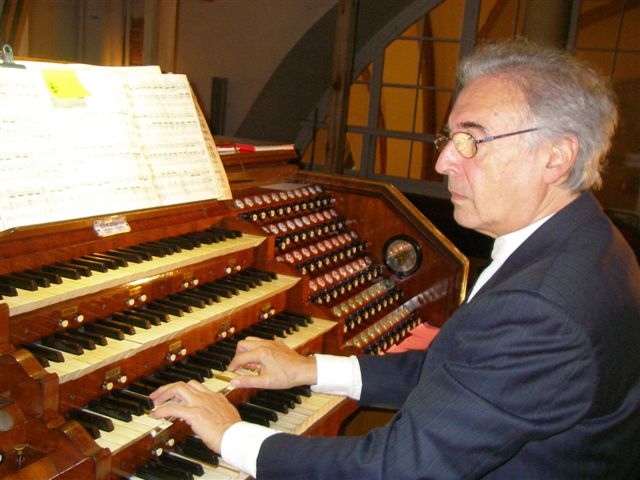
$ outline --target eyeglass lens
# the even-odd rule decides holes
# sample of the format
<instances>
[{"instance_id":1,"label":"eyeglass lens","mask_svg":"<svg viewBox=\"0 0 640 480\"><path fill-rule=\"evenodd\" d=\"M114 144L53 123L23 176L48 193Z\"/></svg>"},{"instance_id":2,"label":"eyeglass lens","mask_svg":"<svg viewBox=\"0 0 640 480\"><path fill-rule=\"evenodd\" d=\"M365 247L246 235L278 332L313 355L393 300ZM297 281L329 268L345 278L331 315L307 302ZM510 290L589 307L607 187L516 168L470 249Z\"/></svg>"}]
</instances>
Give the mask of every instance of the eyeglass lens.
<instances>
[{"instance_id":1,"label":"eyeglass lens","mask_svg":"<svg viewBox=\"0 0 640 480\"><path fill-rule=\"evenodd\" d=\"M463 132L457 132L452 135L451 139L453 142L455 147L461 155L467 158L473 157L477 152L477 145L474 138L470 134Z\"/></svg>"}]
</instances>

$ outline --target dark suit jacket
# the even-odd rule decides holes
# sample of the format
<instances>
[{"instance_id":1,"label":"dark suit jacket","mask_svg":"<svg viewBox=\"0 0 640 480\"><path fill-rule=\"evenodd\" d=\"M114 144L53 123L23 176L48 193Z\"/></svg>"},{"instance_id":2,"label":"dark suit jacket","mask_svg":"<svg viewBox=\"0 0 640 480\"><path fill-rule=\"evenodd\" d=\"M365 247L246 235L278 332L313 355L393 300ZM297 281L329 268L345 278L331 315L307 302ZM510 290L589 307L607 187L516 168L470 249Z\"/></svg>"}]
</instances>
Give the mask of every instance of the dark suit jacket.
<instances>
[{"instance_id":1,"label":"dark suit jacket","mask_svg":"<svg viewBox=\"0 0 640 480\"><path fill-rule=\"evenodd\" d=\"M389 424L362 437L317 438L309 439L277 433L265 441L258 456L258 478L428 479L640 479L640 272L635 257L590 193L585 193L546 222L518 248L470 302L460 307L450 318L427 351L359 358L363 376L362 404L384 404L400 408Z\"/></svg>"}]
</instances>

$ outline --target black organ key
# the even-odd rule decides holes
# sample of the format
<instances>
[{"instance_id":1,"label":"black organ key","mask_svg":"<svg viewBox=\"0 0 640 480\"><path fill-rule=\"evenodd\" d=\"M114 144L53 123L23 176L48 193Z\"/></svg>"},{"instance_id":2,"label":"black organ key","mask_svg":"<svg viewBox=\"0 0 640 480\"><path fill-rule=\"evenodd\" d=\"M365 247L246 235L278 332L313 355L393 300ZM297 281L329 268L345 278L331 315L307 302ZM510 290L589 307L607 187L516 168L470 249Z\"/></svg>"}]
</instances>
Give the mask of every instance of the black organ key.
<instances>
[{"instance_id":1,"label":"black organ key","mask_svg":"<svg viewBox=\"0 0 640 480\"><path fill-rule=\"evenodd\" d=\"M262 407L256 405L252 405L248 403L241 403L236 406L239 412L247 412L264 416L270 421L277 421L278 419L277 413L275 411Z\"/></svg>"},{"instance_id":2,"label":"black organ key","mask_svg":"<svg viewBox=\"0 0 640 480\"><path fill-rule=\"evenodd\" d=\"M241 272L243 271L236 273L236 278L241 279L245 279L250 281L253 283L253 287L262 285L263 283L263 279L256 275L254 275L248 272Z\"/></svg>"},{"instance_id":3,"label":"black organ key","mask_svg":"<svg viewBox=\"0 0 640 480\"><path fill-rule=\"evenodd\" d=\"M176 452L199 461L215 467L219 465L219 458L217 454L207 448L199 448L195 446L186 444L178 444L175 448Z\"/></svg>"},{"instance_id":4,"label":"black organ key","mask_svg":"<svg viewBox=\"0 0 640 480\"><path fill-rule=\"evenodd\" d=\"M26 278L13 274L6 275L0 275L0 285L11 286L25 290L31 291L35 291L38 287L37 283L34 279Z\"/></svg>"},{"instance_id":5,"label":"black organ key","mask_svg":"<svg viewBox=\"0 0 640 480\"><path fill-rule=\"evenodd\" d=\"M100 438L101 434L100 433L100 429L93 425L79 420L75 420L78 421L94 440Z\"/></svg>"},{"instance_id":6,"label":"black organ key","mask_svg":"<svg viewBox=\"0 0 640 480\"><path fill-rule=\"evenodd\" d=\"M245 329L238 334L237 333L235 337L243 339L249 336L253 336L267 340L275 340L276 335L275 334L257 330L250 327Z\"/></svg>"},{"instance_id":7,"label":"black organ key","mask_svg":"<svg viewBox=\"0 0 640 480\"><path fill-rule=\"evenodd\" d=\"M188 237L196 239L203 244L210 245L214 243L218 243L222 240L221 237L210 232L203 231L199 232L194 232L188 235L190 236Z\"/></svg>"},{"instance_id":8,"label":"black organ key","mask_svg":"<svg viewBox=\"0 0 640 480\"><path fill-rule=\"evenodd\" d=\"M280 319L275 318L271 318L263 322L266 324L278 326L282 328L289 334L299 330L299 326L297 324L284 321Z\"/></svg>"},{"instance_id":9,"label":"black organ key","mask_svg":"<svg viewBox=\"0 0 640 480\"><path fill-rule=\"evenodd\" d=\"M227 229L216 227L212 227L208 229L205 231L211 232L215 234L217 234L224 238L228 238L232 239L235 238L239 238L243 235L240 231Z\"/></svg>"},{"instance_id":10,"label":"black organ key","mask_svg":"<svg viewBox=\"0 0 640 480\"><path fill-rule=\"evenodd\" d=\"M272 399L265 398L257 396L254 396L249 399L249 403L259 406L274 410L281 413L288 413L289 409L283 402Z\"/></svg>"},{"instance_id":11,"label":"black organ key","mask_svg":"<svg viewBox=\"0 0 640 480\"><path fill-rule=\"evenodd\" d=\"M120 312L112 314L111 319L119 322L128 324L137 327L144 329L151 329L151 323L147 320L142 318L130 316Z\"/></svg>"},{"instance_id":12,"label":"black organ key","mask_svg":"<svg viewBox=\"0 0 640 480\"><path fill-rule=\"evenodd\" d=\"M42 274L39 274L26 271L18 272L14 273L15 276L30 279L34 281L38 287L45 288L50 287L51 283L50 279L46 276Z\"/></svg>"},{"instance_id":13,"label":"black organ key","mask_svg":"<svg viewBox=\"0 0 640 480\"><path fill-rule=\"evenodd\" d=\"M298 386L287 389L299 395L307 397L311 397L312 392L310 386Z\"/></svg>"},{"instance_id":14,"label":"black organ key","mask_svg":"<svg viewBox=\"0 0 640 480\"><path fill-rule=\"evenodd\" d=\"M180 370L187 371L192 371L204 378L213 378L213 374L210 368L206 366L195 364L189 362L185 359L173 365L174 368L178 369L179 372Z\"/></svg>"},{"instance_id":15,"label":"black organ key","mask_svg":"<svg viewBox=\"0 0 640 480\"><path fill-rule=\"evenodd\" d=\"M61 277L77 280L81 278L81 276L78 270L58 265L45 265L41 267L43 271L53 273Z\"/></svg>"},{"instance_id":16,"label":"black organ key","mask_svg":"<svg viewBox=\"0 0 640 480\"><path fill-rule=\"evenodd\" d=\"M220 302L219 297L231 298L234 294L227 288L225 288L208 283L208 284L201 285L196 288L195 291L200 291L205 293L211 295L214 301ZM215 299L215 296L218 296L218 300Z\"/></svg>"},{"instance_id":17,"label":"black organ key","mask_svg":"<svg viewBox=\"0 0 640 480\"><path fill-rule=\"evenodd\" d=\"M138 378L138 382L153 388L154 390L169 383L175 382L177 380L167 380L159 378L155 376L149 376L145 377Z\"/></svg>"},{"instance_id":18,"label":"black organ key","mask_svg":"<svg viewBox=\"0 0 640 480\"><path fill-rule=\"evenodd\" d=\"M286 336L286 332L281 328L273 326L266 325L262 323L254 324L249 328L253 331L262 332L268 334L274 335L283 338Z\"/></svg>"},{"instance_id":19,"label":"black organ key","mask_svg":"<svg viewBox=\"0 0 640 480\"><path fill-rule=\"evenodd\" d=\"M99 400L93 400L88 403L87 408L92 411L113 418L126 422L130 422L132 420L132 416L130 412L123 408L114 405L110 405L107 403Z\"/></svg>"},{"instance_id":20,"label":"black organ key","mask_svg":"<svg viewBox=\"0 0 640 480\"><path fill-rule=\"evenodd\" d=\"M99 401L105 405L109 405L120 408L128 412L132 415L142 415L144 412L144 407L139 403L132 400L126 398L113 396L112 394L108 394L100 397Z\"/></svg>"},{"instance_id":21,"label":"black organ key","mask_svg":"<svg viewBox=\"0 0 640 480\"><path fill-rule=\"evenodd\" d=\"M131 335L135 334L135 327L132 325L114 320L106 319L102 319L95 322L96 324L120 330L122 333Z\"/></svg>"},{"instance_id":22,"label":"black organ key","mask_svg":"<svg viewBox=\"0 0 640 480\"><path fill-rule=\"evenodd\" d=\"M168 365L163 371L157 372L161 379L163 374L168 374L172 376L174 375L178 378L185 378L188 379L183 381L195 380L201 383L204 382L204 376L200 373L193 369L186 368L175 365Z\"/></svg>"},{"instance_id":23,"label":"black organ key","mask_svg":"<svg viewBox=\"0 0 640 480\"><path fill-rule=\"evenodd\" d=\"M188 471L184 471L178 467L177 467L161 462L157 459L152 459L147 465L148 467L153 469L155 473L156 472L161 472L164 474L170 474L172 480L193 480L193 474Z\"/></svg>"},{"instance_id":24,"label":"black organ key","mask_svg":"<svg viewBox=\"0 0 640 480\"><path fill-rule=\"evenodd\" d=\"M232 276L231 279L236 282L243 283L247 285L251 288L255 288L257 286L262 285L262 280L259 278L248 273L244 273L241 271Z\"/></svg>"},{"instance_id":25,"label":"black organ key","mask_svg":"<svg viewBox=\"0 0 640 480\"><path fill-rule=\"evenodd\" d=\"M146 312L143 310L135 310L131 309L124 312L123 313L129 317L147 320L151 325L156 325L156 326L161 324L163 319L161 315L154 314L150 312Z\"/></svg>"},{"instance_id":26,"label":"black organ key","mask_svg":"<svg viewBox=\"0 0 640 480\"><path fill-rule=\"evenodd\" d=\"M143 409L150 410L154 408L154 404L150 398L148 398L148 394L141 394L137 392L131 391L127 389L120 389L118 390L113 390L111 393L114 397L121 398L138 403Z\"/></svg>"},{"instance_id":27,"label":"black organ key","mask_svg":"<svg viewBox=\"0 0 640 480\"><path fill-rule=\"evenodd\" d=\"M66 268L74 270L78 272L80 276L88 277L92 275L91 269L87 267L81 265L70 263L58 262L53 265L59 267Z\"/></svg>"},{"instance_id":28,"label":"black organ key","mask_svg":"<svg viewBox=\"0 0 640 480\"><path fill-rule=\"evenodd\" d=\"M99 429L103 431L109 432L114 430L114 426L111 419L101 415L97 415L91 412L84 410L71 410L67 415L68 418L80 421L89 424L93 425Z\"/></svg>"},{"instance_id":29,"label":"black organ key","mask_svg":"<svg viewBox=\"0 0 640 480\"><path fill-rule=\"evenodd\" d=\"M263 396L267 397L271 396L275 398L281 398L295 403L296 404L301 404L302 402L300 395L296 393L289 390L269 390L264 392Z\"/></svg>"},{"instance_id":30,"label":"black organ key","mask_svg":"<svg viewBox=\"0 0 640 480\"><path fill-rule=\"evenodd\" d=\"M296 323L301 326L305 326L314 322L310 316L304 315L299 314L287 311L283 311L276 315L277 318L283 318Z\"/></svg>"},{"instance_id":31,"label":"black organ key","mask_svg":"<svg viewBox=\"0 0 640 480\"><path fill-rule=\"evenodd\" d=\"M183 360L187 365L198 366L202 366L207 368L216 370L220 371L224 371L228 362L225 363L223 360L216 358L208 356L205 354L194 354Z\"/></svg>"},{"instance_id":32,"label":"black organ key","mask_svg":"<svg viewBox=\"0 0 640 480\"><path fill-rule=\"evenodd\" d=\"M167 254L167 250L164 248L156 246L145 244L135 245L127 248L126 250L141 254L145 260L151 260L152 255L153 256L161 258L165 257Z\"/></svg>"},{"instance_id":33,"label":"black organ key","mask_svg":"<svg viewBox=\"0 0 640 480\"><path fill-rule=\"evenodd\" d=\"M171 255L175 253L180 253L183 249L178 245L172 242L168 242L164 239L153 242L148 242L143 245L150 246L159 248L164 251L166 255Z\"/></svg>"},{"instance_id":34,"label":"black organ key","mask_svg":"<svg viewBox=\"0 0 640 480\"><path fill-rule=\"evenodd\" d=\"M173 371L174 372L164 371L156 371L153 375L157 378L168 383L177 382L188 382L194 378L191 374L181 373Z\"/></svg>"},{"instance_id":35,"label":"black organ key","mask_svg":"<svg viewBox=\"0 0 640 480\"><path fill-rule=\"evenodd\" d=\"M93 253L82 258L99 260L105 262L109 269L117 269L121 267L127 267L128 263L125 258L108 253Z\"/></svg>"},{"instance_id":36,"label":"black organ key","mask_svg":"<svg viewBox=\"0 0 640 480\"><path fill-rule=\"evenodd\" d=\"M126 388L130 391L134 393L146 396L149 396L152 392L156 390L156 387L144 384L145 383L137 382L132 382L128 384Z\"/></svg>"},{"instance_id":37,"label":"black organ key","mask_svg":"<svg viewBox=\"0 0 640 480\"><path fill-rule=\"evenodd\" d=\"M86 332L90 332L98 334L110 338L117 340L124 340L124 333L119 329L103 325L96 323L88 323L83 327Z\"/></svg>"},{"instance_id":38,"label":"black organ key","mask_svg":"<svg viewBox=\"0 0 640 480\"><path fill-rule=\"evenodd\" d=\"M81 335L76 332L71 330L63 332L58 332L54 334L57 338L68 341L76 343L84 349L89 350L95 350L96 346L94 341L86 336Z\"/></svg>"},{"instance_id":39,"label":"black organ key","mask_svg":"<svg viewBox=\"0 0 640 480\"><path fill-rule=\"evenodd\" d=\"M159 299L154 301L152 305L156 305L167 306L180 309L184 312L190 313L193 311L190 304L186 301L181 299L176 296L171 296L171 297Z\"/></svg>"},{"instance_id":40,"label":"black organ key","mask_svg":"<svg viewBox=\"0 0 640 480\"><path fill-rule=\"evenodd\" d=\"M167 314L159 312L152 312L142 307L138 307L130 310L129 311L148 319L154 324L160 324L156 322L158 320L161 322L169 322L169 317Z\"/></svg>"},{"instance_id":41,"label":"black organ key","mask_svg":"<svg viewBox=\"0 0 640 480\"><path fill-rule=\"evenodd\" d=\"M179 316L177 317L184 316L183 309L179 307L174 305L169 305L156 302L146 305L145 309L154 313L156 312L168 315Z\"/></svg>"},{"instance_id":42,"label":"black organ key","mask_svg":"<svg viewBox=\"0 0 640 480\"><path fill-rule=\"evenodd\" d=\"M1 295L12 296L16 296L19 294L18 293L15 287L11 285L8 285L0 283L0 293Z\"/></svg>"},{"instance_id":43,"label":"black organ key","mask_svg":"<svg viewBox=\"0 0 640 480\"><path fill-rule=\"evenodd\" d=\"M64 362L64 357L60 351L33 343L21 345L35 356L44 358L47 360L59 363Z\"/></svg>"},{"instance_id":44,"label":"black organ key","mask_svg":"<svg viewBox=\"0 0 640 480\"><path fill-rule=\"evenodd\" d=\"M223 361L229 363L235 355L235 348L218 347L217 344L209 346L204 350L196 353L197 354L205 355L205 356Z\"/></svg>"},{"instance_id":45,"label":"black organ key","mask_svg":"<svg viewBox=\"0 0 640 480\"><path fill-rule=\"evenodd\" d=\"M139 467L134 473L136 476L145 480L175 480L177 477L173 474L175 473L168 470L161 470L151 464Z\"/></svg>"},{"instance_id":46,"label":"black organ key","mask_svg":"<svg viewBox=\"0 0 640 480\"><path fill-rule=\"evenodd\" d=\"M108 267L103 263L85 259L81 258L75 258L70 261L70 264L88 268L88 269L103 273L108 271Z\"/></svg>"},{"instance_id":47,"label":"black organ key","mask_svg":"<svg viewBox=\"0 0 640 480\"><path fill-rule=\"evenodd\" d=\"M121 249L111 250L106 253L117 257L122 258L128 262L138 263L142 263L143 261L147 261L151 260L152 256L145 252L138 251L128 248L119 248Z\"/></svg>"},{"instance_id":48,"label":"black organ key","mask_svg":"<svg viewBox=\"0 0 640 480\"><path fill-rule=\"evenodd\" d=\"M193 239L189 239L184 237L170 237L172 238L163 239L162 242L164 244L169 244L173 246L177 246L181 249L188 250L192 250L202 245Z\"/></svg>"},{"instance_id":49,"label":"black organ key","mask_svg":"<svg viewBox=\"0 0 640 480\"><path fill-rule=\"evenodd\" d=\"M199 300L201 302L205 305L211 305L219 302L219 297L216 295L209 295L192 289L184 291L179 294L184 297L188 297ZM217 300L213 299L217 296Z\"/></svg>"},{"instance_id":50,"label":"black organ key","mask_svg":"<svg viewBox=\"0 0 640 480\"><path fill-rule=\"evenodd\" d=\"M219 288L228 290L234 295L238 294L240 290L248 291L250 289L244 285L240 285L234 282L231 282L225 277L210 283Z\"/></svg>"},{"instance_id":51,"label":"black organ key","mask_svg":"<svg viewBox=\"0 0 640 480\"><path fill-rule=\"evenodd\" d=\"M180 470L185 471L198 476L202 476L205 472L201 464L189 460L184 458L179 457L168 452L164 452L158 459L159 462L163 464Z\"/></svg>"},{"instance_id":52,"label":"black organ key","mask_svg":"<svg viewBox=\"0 0 640 480\"><path fill-rule=\"evenodd\" d=\"M41 339L41 343L45 346L76 355L82 355L84 352L83 348L77 343L56 337L51 336L49 337L45 337Z\"/></svg>"},{"instance_id":53,"label":"black organ key","mask_svg":"<svg viewBox=\"0 0 640 480\"><path fill-rule=\"evenodd\" d=\"M199 298L181 292L169 296L167 299L180 305L184 305L187 307L206 308L207 302Z\"/></svg>"},{"instance_id":54,"label":"black organ key","mask_svg":"<svg viewBox=\"0 0 640 480\"><path fill-rule=\"evenodd\" d=\"M240 417L244 421L267 427L269 426L269 419L262 415L246 411L239 410Z\"/></svg>"},{"instance_id":55,"label":"black organ key","mask_svg":"<svg viewBox=\"0 0 640 480\"><path fill-rule=\"evenodd\" d=\"M243 270L243 272L252 274L264 281L271 281L275 279L277 279L277 274L273 272L261 271L256 269L250 268Z\"/></svg>"},{"instance_id":56,"label":"black organ key","mask_svg":"<svg viewBox=\"0 0 640 480\"><path fill-rule=\"evenodd\" d=\"M296 404L300 402L300 398L296 394L291 395L275 390L263 390L256 393L255 397L275 402L280 402L289 408L294 408Z\"/></svg>"}]
</instances>

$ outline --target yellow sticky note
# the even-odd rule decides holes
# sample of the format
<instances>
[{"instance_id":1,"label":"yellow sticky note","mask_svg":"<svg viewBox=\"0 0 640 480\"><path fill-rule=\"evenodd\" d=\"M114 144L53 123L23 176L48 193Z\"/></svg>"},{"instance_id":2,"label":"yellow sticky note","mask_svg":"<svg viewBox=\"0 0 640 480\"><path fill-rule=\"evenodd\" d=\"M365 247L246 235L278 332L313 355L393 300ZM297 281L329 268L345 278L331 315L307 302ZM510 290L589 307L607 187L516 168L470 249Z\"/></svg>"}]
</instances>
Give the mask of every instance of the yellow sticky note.
<instances>
[{"instance_id":1,"label":"yellow sticky note","mask_svg":"<svg viewBox=\"0 0 640 480\"><path fill-rule=\"evenodd\" d=\"M43 76L49 90L54 96L61 99L84 98L90 94L78 79L75 71L71 70L43 70Z\"/></svg>"}]
</instances>

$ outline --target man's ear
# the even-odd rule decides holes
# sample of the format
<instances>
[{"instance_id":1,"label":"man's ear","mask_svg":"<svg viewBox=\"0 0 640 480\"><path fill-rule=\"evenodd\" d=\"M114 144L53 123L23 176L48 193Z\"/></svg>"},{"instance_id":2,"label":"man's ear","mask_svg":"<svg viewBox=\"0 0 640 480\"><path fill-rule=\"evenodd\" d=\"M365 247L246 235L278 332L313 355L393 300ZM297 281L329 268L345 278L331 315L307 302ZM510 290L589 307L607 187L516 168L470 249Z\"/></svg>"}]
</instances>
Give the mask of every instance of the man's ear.
<instances>
[{"instance_id":1,"label":"man's ear","mask_svg":"<svg viewBox=\"0 0 640 480\"><path fill-rule=\"evenodd\" d=\"M572 135L566 135L561 138L554 141L548 151L548 157L543 176L546 183L550 185L555 184L560 184L565 181L569 175L574 164L579 150L579 146L578 137Z\"/></svg>"}]
</instances>

